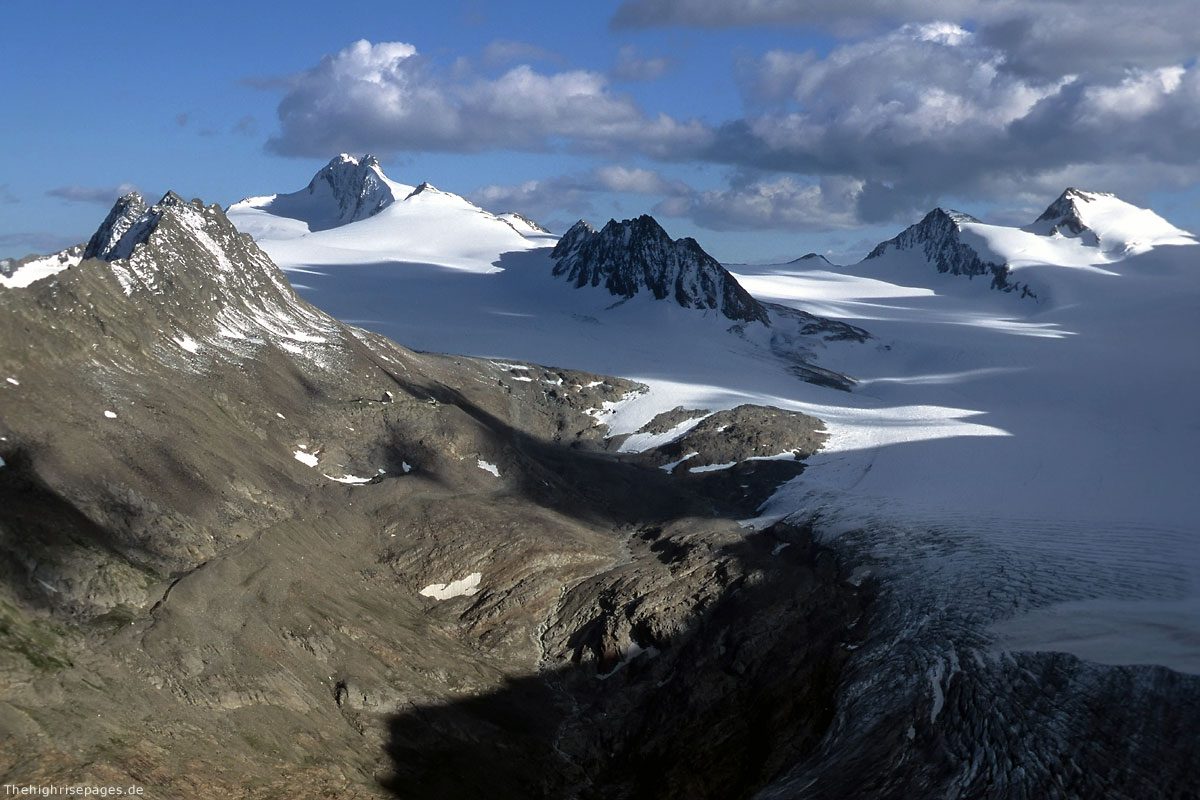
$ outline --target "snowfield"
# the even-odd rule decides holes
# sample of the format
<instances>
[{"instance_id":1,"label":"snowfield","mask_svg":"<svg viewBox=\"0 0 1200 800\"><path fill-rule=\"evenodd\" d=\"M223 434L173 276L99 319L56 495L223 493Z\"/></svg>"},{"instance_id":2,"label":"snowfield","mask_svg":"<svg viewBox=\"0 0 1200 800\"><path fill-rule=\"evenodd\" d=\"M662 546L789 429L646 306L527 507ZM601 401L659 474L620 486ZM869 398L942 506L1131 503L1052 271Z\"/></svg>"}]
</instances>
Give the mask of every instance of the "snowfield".
<instances>
[{"instance_id":1,"label":"snowfield","mask_svg":"<svg viewBox=\"0 0 1200 800\"><path fill-rule=\"evenodd\" d=\"M1067 651L1101 663L1155 663L1200 674L1200 504L1193 484L1200 473L1200 421L1194 411L1200 387L1200 249L1193 238L1149 212L1093 192L1077 205L1091 236L966 222L960 236L989 260L1003 261L1038 298L992 290L988 278L938 274L919 251L897 252L841 269L819 259L791 264L729 267L755 299L853 323L874 336L864 343L804 337L785 342L790 351L858 381L850 393L801 381L780 353L782 323L731 325L728 319L639 295L622 303L603 290L576 289L551 277L550 236L489 214L454 195L390 182L397 200L370 217L324 231L269 212L269 197L238 203L229 213L289 273L304 296L335 316L419 349L561 365L640 380L651 390L595 413L615 433L633 433L658 413L680 406L714 411L752 402L801 411L824 419L831 437L803 475L781 488L762 510L764 517L802 516L871 563L873 572L909 587L914 623L927 632L970 629L981 659L998 648ZM662 436L643 435L626 448L661 443Z\"/></svg>"},{"instance_id":2,"label":"snowfield","mask_svg":"<svg viewBox=\"0 0 1200 800\"><path fill-rule=\"evenodd\" d=\"M478 208L457 195L443 192L428 184L413 186L389 180L377 167L372 167L374 177L394 200L377 213L338 227L329 227L331 214L326 208L337 199L326 195L326 185L318 184L312 198L305 189L291 194L249 198L231 206L227 214L240 231L251 234L261 243L271 241L270 255L281 265L365 265L394 260L395 254L403 254L406 259L458 270L491 272L496 255L551 245L555 240L510 217L503 219Z\"/></svg>"}]
</instances>

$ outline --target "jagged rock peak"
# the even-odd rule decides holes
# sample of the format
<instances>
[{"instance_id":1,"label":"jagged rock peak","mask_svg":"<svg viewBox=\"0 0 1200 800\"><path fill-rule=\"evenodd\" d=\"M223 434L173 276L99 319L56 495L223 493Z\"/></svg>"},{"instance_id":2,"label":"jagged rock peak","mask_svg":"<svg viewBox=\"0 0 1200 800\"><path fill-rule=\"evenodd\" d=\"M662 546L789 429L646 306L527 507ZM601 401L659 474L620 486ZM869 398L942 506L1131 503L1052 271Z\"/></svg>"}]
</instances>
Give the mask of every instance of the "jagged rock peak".
<instances>
[{"instance_id":1,"label":"jagged rock peak","mask_svg":"<svg viewBox=\"0 0 1200 800\"><path fill-rule=\"evenodd\" d=\"M893 252L919 251L938 272L971 277L979 276L988 277L993 288L1008 292L1019 291L1022 296L1034 296L1027 286L1012 282L1008 265L983 258L977 250L962 238L965 225L980 223L977 219L968 214L938 207L932 210L919 222L906 229L894 238L878 244L864 260L881 259Z\"/></svg>"},{"instance_id":2,"label":"jagged rock peak","mask_svg":"<svg viewBox=\"0 0 1200 800\"><path fill-rule=\"evenodd\" d=\"M956 242L964 224L980 222L976 218L962 212L939 207L928 212L922 220L906 229L893 239L880 243L868 254L867 259L879 258L891 249L906 250L924 246L928 255L930 250L935 250L943 243L950 240Z\"/></svg>"},{"instance_id":3,"label":"jagged rock peak","mask_svg":"<svg viewBox=\"0 0 1200 800\"><path fill-rule=\"evenodd\" d=\"M305 190L310 197L327 194L336 206L334 216L337 224L352 222L372 216L397 200L376 157L366 154L360 159L344 153L335 157L313 177Z\"/></svg>"},{"instance_id":4,"label":"jagged rock peak","mask_svg":"<svg viewBox=\"0 0 1200 800\"><path fill-rule=\"evenodd\" d=\"M1086 191L1069 186L1035 221L1034 225L1040 233L1051 235L1058 233L1070 236L1079 236L1090 229L1083 219L1083 207L1101 198L1116 199L1115 194Z\"/></svg>"},{"instance_id":5,"label":"jagged rock peak","mask_svg":"<svg viewBox=\"0 0 1200 800\"><path fill-rule=\"evenodd\" d=\"M84 258L99 258L107 260L119 257L127 257L133 246L132 240L127 247L122 247L120 243L134 225L147 212L147 206L142 196L136 192L131 192L118 199L105 219L86 245L84 252Z\"/></svg>"},{"instance_id":6,"label":"jagged rock peak","mask_svg":"<svg viewBox=\"0 0 1200 800\"><path fill-rule=\"evenodd\" d=\"M1087 203L1099 198L1115 198L1116 194L1083 190L1073 187L1068 187L1053 201L1037 220L1047 220L1056 218L1070 211L1078 208L1078 203Z\"/></svg>"},{"instance_id":7,"label":"jagged rock peak","mask_svg":"<svg viewBox=\"0 0 1200 800\"><path fill-rule=\"evenodd\" d=\"M173 191L169 191L154 205L148 207L140 194L132 192L118 199L104 221L90 239L83 253L84 258L92 258L108 261L130 259L138 246L146 242L167 217L199 216L215 213L229 230L235 230L219 206L205 207L199 199L188 201ZM196 229L197 223L190 220L189 226Z\"/></svg>"},{"instance_id":8,"label":"jagged rock peak","mask_svg":"<svg viewBox=\"0 0 1200 800\"><path fill-rule=\"evenodd\" d=\"M566 276L577 287L602 285L614 295L629 299L645 289L657 299L673 298L682 307L717 310L732 320L769 324L768 312L737 283L736 279L691 238L673 240L653 217L644 215L623 221L610 220L600 232L581 219L566 232L552 252L554 276Z\"/></svg>"},{"instance_id":9,"label":"jagged rock peak","mask_svg":"<svg viewBox=\"0 0 1200 800\"><path fill-rule=\"evenodd\" d=\"M262 304L284 296L290 303L293 293L280 272L249 236L241 234L218 205L205 206L201 200L188 201L170 191L156 204L147 208L142 198L134 193L120 198L86 247L83 257L106 261L127 295L144 294L167 296L192 304L215 298L223 305L233 301Z\"/></svg>"}]
</instances>

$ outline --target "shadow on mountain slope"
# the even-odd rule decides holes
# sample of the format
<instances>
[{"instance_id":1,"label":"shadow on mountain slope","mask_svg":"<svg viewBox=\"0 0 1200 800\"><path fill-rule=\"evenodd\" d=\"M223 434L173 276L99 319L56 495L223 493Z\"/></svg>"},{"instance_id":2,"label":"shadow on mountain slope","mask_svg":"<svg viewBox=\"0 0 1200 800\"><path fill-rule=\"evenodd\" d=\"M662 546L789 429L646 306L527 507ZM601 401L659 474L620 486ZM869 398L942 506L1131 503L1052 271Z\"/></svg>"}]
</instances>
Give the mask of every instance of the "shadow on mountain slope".
<instances>
[{"instance_id":1,"label":"shadow on mountain slope","mask_svg":"<svg viewBox=\"0 0 1200 800\"><path fill-rule=\"evenodd\" d=\"M788 767L813 752L833 718L841 670L851 650L870 592L845 583L830 552L813 544L809 531L778 525L735 542L693 521L664 528L644 528L631 538L632 560L568 588L540 634L544 672L507 679L501 690L444 704L415 706L390 718L388 750L394 771L383 783L398 797L422 799L480 796L503 798L747 798Z\"/></svg>"}]
</instances>

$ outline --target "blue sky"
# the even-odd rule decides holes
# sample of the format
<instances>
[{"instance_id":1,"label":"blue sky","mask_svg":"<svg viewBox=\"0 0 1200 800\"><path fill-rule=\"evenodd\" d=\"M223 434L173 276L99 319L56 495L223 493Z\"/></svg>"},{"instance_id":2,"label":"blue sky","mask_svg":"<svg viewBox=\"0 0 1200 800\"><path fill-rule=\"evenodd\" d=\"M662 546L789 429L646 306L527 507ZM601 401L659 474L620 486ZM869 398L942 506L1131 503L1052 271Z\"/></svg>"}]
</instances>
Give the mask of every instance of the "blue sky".
<instances>
[{"instance_id":1,"label":"blue sky","mask_svg":"<svg viewBox=\"0 0 1200 800\"><path fill-rule=\"evenodd\" d=\"M793 258L811 250L854 259L938 202L1010 223L1038 211L1069 183L1114 192L1154 207L1182 226L1197 229L1197 42L1187 3L1164 0L1152 25L1111 1L1098 0L1088 18L1072 18L1071 3L1010 3L1003 17L974 2L636 0L602 3L380 2L268 4L174 4L152 12L130 5L9 1L3 6L0 145L8 156L0 176L0 257L46 251L87 238L117 192L132 186L153 196L169 189L224 205L248 195L295 190L336 151L377 152L391 178L411 183L427 180L498 211L517 210L560 228L575 219L655 213L674 235L692 235L719 258L730 261ZM1021 24L1037 25L1038 37L1011 35ZM1092 17L1107 15L1106 25L1089 31Z\"/></svg>"}]
</instances>

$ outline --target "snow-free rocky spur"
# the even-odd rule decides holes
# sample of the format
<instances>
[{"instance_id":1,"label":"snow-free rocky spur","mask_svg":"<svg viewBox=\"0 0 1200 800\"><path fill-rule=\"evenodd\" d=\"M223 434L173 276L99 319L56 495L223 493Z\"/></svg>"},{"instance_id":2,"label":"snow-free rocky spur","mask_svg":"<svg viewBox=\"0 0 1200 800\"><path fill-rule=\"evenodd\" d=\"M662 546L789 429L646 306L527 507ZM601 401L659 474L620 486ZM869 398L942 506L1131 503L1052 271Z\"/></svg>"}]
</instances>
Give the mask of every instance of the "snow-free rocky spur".
<instances>
[{"instance_id":1,"label":"snow-free rocky spur","mask_svg":"<svg viewBox=\"0 0 1200 800\"><path fill-rule=\"evenodd\" d=\"M516 214L493 214L431 184L392 182L375 159L338 156L298 192L251 197L226 211L175 196L122 198L86 246L4 264L0 308L0 770L4 783L139 785L162 797L644 798L1189 797L1200 780L1194 538L1197 432L1187 421L1200 375L1180 350L1195 340L1199 293L1192 236L1111 195L1071 190L1023 230L938 211L854 266L807 257L791 264L722 266L647 216L556 237Z\"/></svg>"}]
</instances>

